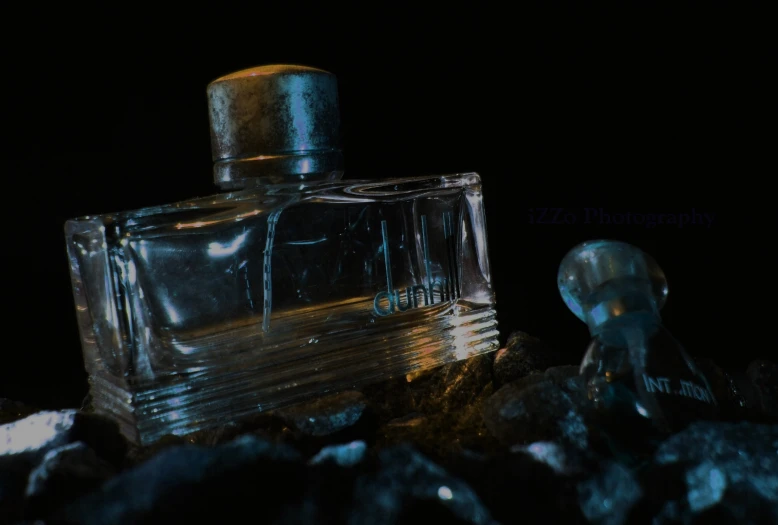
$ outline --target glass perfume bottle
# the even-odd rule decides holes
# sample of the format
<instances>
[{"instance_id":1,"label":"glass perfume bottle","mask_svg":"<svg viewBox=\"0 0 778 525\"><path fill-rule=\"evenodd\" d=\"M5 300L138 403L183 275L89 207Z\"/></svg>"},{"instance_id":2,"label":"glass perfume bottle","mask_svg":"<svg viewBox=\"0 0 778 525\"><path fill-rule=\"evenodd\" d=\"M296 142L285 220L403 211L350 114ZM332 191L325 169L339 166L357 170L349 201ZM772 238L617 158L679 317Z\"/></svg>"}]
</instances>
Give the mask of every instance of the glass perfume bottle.
<instances>
[{"instance_id":1,"label":"glass perfume bottle","mask_svg":"<svg viewBox=\"0 0 778 525\"><path fill-rule=\"evenodd\" d=\"M623 433L642 438L657 436L679 430L693 420L716 418L717 403L705 378L682 347L662 325L659 312L666 300L668 289L665 275L654 259L634 246L621 242L606 240L596 240L578 244L562 259L558 275L558 287L568 308L589 327L592 339L579 370L584 377L594 409L610 427L618 427Z\"/></svg>"},{"instance_id":2,"label":"glass perfume bottle","mask_svg":"<svg viewBox=\"0 0 778 525\"><path fill-rule=\"evenodd\" d=\"M77 218L66 223L66 240L84 357L95 411L115 417L128 439L146 445L166 434L182 435L321 394L432 367L499 348L480 179L475 173L382 180L342 180L337 82L331 73L301 66L279 65L253 68L222 77L207 86L215 182L225 193L141 210Z\"/></svg>"}]
</instances>

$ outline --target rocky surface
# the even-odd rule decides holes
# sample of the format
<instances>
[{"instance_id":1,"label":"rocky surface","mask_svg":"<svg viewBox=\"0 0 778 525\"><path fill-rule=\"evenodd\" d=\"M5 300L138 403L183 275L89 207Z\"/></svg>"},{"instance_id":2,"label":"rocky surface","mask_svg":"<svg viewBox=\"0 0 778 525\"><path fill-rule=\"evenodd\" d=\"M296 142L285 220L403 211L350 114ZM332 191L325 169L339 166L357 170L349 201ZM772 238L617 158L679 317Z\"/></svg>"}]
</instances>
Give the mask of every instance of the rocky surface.
<instances>
[{"instance_id":1,"label":"rocky surface","mask_svg":"<svg viewBox=\"0 0 778 525\"><path fill-rule=\"evenodd\" d=\"M518 331L503 350L349 392L345 392L183 437L167 436L153 446L140 449L126 444L114 424L89 411L88 399L81 410L43 411L0 399L0 523L77 524L220 522L251 516L260 523L330 524L461 523L477 524L576 523L621 524L778 523L778 373L775 363L757 360L742 375L730 375L708 360L697 360L722 408L722 421L694 423L659 443L639 462L626 461L608 446L608 437L592 419L586 387L575 363L577 358Z\"/></svg>"}]
</instances>

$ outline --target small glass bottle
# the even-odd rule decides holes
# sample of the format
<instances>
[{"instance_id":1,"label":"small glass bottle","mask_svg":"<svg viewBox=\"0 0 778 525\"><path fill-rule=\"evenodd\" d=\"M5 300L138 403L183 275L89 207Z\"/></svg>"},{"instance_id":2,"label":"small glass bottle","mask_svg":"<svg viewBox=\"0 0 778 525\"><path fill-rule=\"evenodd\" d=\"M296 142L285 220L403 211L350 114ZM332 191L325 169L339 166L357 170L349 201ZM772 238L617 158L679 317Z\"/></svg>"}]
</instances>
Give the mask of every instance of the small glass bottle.
<instances>
[{"instance_id":1,"label":"small glass bottle","mask_svg":"<svg viewBox=\"0 0 778 525\"><path fill-rule=\"evenodd\" d=\"M618 429L618 433L640 439L679 430L693 420L716 418L717 403L705 378L682 347L662 325L659 312L666 300L668 290L665 275L652 258L634 246L621 242L606 240L596 240L578 244L562 260L558 275L558 286L565 303L574 314L588 325L592 339L581 365L580 373L584 376L595 411L611 430Z\"/></svg>"},{"instance_id":2,"label":"small glass bottle","mask_svg":"<svg viewBox=\"0 0 778 525\"><path fill-rule=\"evenodd\" d=\"M94 409L116 419L129 440L147 445L165 434L182 435L321 394L432 367L499 348L480 179L475 172L432 177L342 181L342 156L339 147L339 113L336 78L328 72L301 66L278 65L253 68L222 77L208 86L215 183L226 193L128 212L84 217L68 221L65 229L77 315Z\"/></svg>"}]
</instances>

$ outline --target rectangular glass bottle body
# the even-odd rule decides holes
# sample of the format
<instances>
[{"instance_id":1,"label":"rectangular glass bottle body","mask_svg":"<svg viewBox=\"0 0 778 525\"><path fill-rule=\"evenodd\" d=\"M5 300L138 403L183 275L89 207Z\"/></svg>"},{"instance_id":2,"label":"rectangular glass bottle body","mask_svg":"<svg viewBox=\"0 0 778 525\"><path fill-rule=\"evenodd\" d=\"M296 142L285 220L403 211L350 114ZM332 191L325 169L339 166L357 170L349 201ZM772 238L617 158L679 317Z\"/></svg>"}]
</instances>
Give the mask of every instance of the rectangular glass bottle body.
<instances>
[{"instance_id":1,"label":"rectangular glass bottle body","mask_svg":"<svg viewBox=\"0 0 778 525\"><path fill-rule=\"evenodd\" d=\"M321 183L305 188L251 189L124 213L79 218L66 222L66 234L75 302L94 409L115 418L130 441L148 444L167 434L182 435L261 411L291 404L314 395L346 389L498 349L498 342L480 178L472 174L376 181L344 181Z\"/></svg>"}]
</instances>

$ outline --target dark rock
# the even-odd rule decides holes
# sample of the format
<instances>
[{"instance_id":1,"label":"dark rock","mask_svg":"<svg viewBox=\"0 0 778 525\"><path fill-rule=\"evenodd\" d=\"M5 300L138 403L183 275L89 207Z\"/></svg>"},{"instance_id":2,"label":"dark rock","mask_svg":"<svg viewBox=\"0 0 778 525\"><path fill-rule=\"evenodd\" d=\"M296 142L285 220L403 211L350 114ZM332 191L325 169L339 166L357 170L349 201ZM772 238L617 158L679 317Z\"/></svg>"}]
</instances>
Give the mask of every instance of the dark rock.
<instances>
[{"instance_id":1,"label":"dark rock","mask_svg":"<svg viewBox=\"0 0 778 525\"><path fill-rule=\"evenodd\" d=\"M0 398L0 424L4 424L12 422L25 417L34 413L38 410L37 409L16 401L8 400L10 399Z\"/></svg>"},{"instance_id":2,"label":"dark rock","mask_svg":"<svg viewBox=\"0 0 778 525\"><path fill-rule=\"evenodd\" d=\"M536 459L533 453L521 452L508 454L504 453L488 455L467 453L459 455L447 465L448 471L468 483L477 493L496 521L504 525L518 524L523 525L533 524L544 525L551 523L585 523L579 508L576 495L576 478L558 473L547 462ZM562 454L571 459L576 451L567 451ZM570 470L577 470L579 463L573 459L569 466L576 465Z\"/></svg>"},{"instance_id":3,"label":"dark rock","mask_svg":"<svg viewBox=\"0 0 778 525\"><path fill-rule=\"evenodd\" d=\"M384 447L407 443L413 444L424 454L436 461L444 461L453 453L458 453L465 449L476 451L493 451L499 448L499 444L491 435L487 429L481 413L481 404L493 394L490 382L471 402L457 410L431 412L426 414L415 412L388 422L378 429L378 447Z\"/></svg>"},{"instance_id":4,"label":"dark rock","mask_svg":"<svg viewBox=\"0 0 778 525\"><path fill-rule=\"evenodd\" d=\"M420 450L423 454L439 462L457 448L451 441L453 419L443 414L424 415L419 413L412 413L400 418L396 418L379 428L376 445L380 449L392 447L399 445L411 445Z\"/></svg>"},{"instance_id":5,"label":"dark rock","mask_svg":"<svg viewBox=\"0 0 778 525\"><path fill-rule=\"evenodd\" d=\"M127 443L119 433L118 426L113 422L96 415L83 414L75 410L39 412L22 419L0 426L0 522L9 521L20 512L29 473L44 457L51 450L76 442L82 442L97 453L97 456L116 467L120 467L124 461L127 448Z\"/></svg>"},{"instance_id":6,"label":"dark rock","mask_svg":"<svg viewBox=\"0 0 778 525\"><path fill-rule=\"evenodd\" d=\"M717 502L703 509L689 520L693 525L724 524L752 525L773 524L778 523L778 505L754 492L748 483L739 483L724 489L724 494Z\"/></svg>"},{"instance_id":7,"label":"dark rock","mask_svg":"<svg viewBox=\"0 0 778 525\"><path fill-rule=\"evenodd\" d=\"M356 391L347 391L275 411L270 415L288 425L286 440L307 455L312 455L325 446L360 440L370 444L374 442L378 420L364 395Z\"/></svg>"},{"instance_id":8,"label":"dark rock","mask_svg":"<svg viewBox=\"0 0 778 525\"><path fill-rule=\"evenodd\" d=\"M414 395L416 385L412 388L413 376L402 376L380 382L366 385L360 389L376 413L381 423L383 423L416 411L420 408L416 404L418 396ZM424 381L415 381L419 383Z\"/></svg>"},{"instance_id":9,"label":"dark rock","mask_svg":"<svg viewBox=\"0 0 778 525\"><path fill-rule=\"evenodd\" d=\"M778 422L778 364L765 360L758 360L752 362L748 367L746 373L754 387L756 395L755 397L763 413L773 420Z\"/></svg>"},{"instance_id":10,"label":"dark rock","mask_svg":"<svg viewBox=\"0 0 778 525\"><path fill-rule=\"evenodd\" d=\"M291 445L309 456L317 452L323 447L358 440L363 440L370 444L374 441L377 418L364 395L355 391L348 391L305 402L285 408L259 414L216 427L196 432L185 436L186 441L192 444L212 446L228 442L239 436L250 434L281 444Z\"/></svg>"},{"instance_id":11,"label":"dark rock","mask_svg":"<svg viewBox=\"0 0 778 525\"><path fill-rule=\"evenodd\" d=\"M513 383L504 386L486 401L483 408L483 417L488 430L505 445L526 444L538 441L562 441L584 450L588 446L587 430L583 418L576 408L569 395L560 388L548 381L542 381L526 388L519 388Z\"/></svg>"},{"instance_id":12,"label":"dark rock","mask_svg":"<svg viewBox=\"0 0 778 525\"><path fill-rule=\"evenodd\" d=\"M519 390L535 385L542 382L550 382L550 380L546 377L544 373L534 372L514 381L510 383L513 387Z\"/></svg>"},{"instance_id":13,"label":"dark rock","mask_svg":"<svg viewBox=\"0 0 778 525\"><path fill-rule=\"evenodd\" d=\"M695 422L681 432L668 438L656 451L655 464L659 466L675 465L680 468L675 483L683 483L686 493L673 504L686 521L705 519L731 519L738 523L764 523L763 518L778 507L778 429L778 425L760 425L747 422L734 423L720 422ZM660 477L663 483L672 482L672 477L667 475ZM771 519L778 520L778 512Z\"/></svg>"},{"instance_id":14,"label":"dark rock","mask_svg":"<svg viewBox=\"0 0 778 525\"><path fill-rule=\"evenodd\" d=\"M494 381L497 388L535 372L542 373L548 368L563 365L574 365L576 359L568 353L562 352L557 348L525 333L516 331L509 336L506 346L495 354L493 368Z\"/></svg>"},{"instance_id":15,"label":"dark rock","mask_svg":"<svg viewBox=\"0 0 778 525\"><path fill-rule=\"evenodd\" d=\"M447 523L493 524L488 511L474 492L464 481L452 476L441 467L435 464L408 445L384 449L379 453L375 472L366 473L357 478L354 489L353 502L348 522L353 525L376 525L427 522L431 519L437 518Z\"/></svg>"},{"instance_id":16,"label":"dark rock","mask_svg":"<svg viewBox=\"0 0 778 525\"><path fill-rule=\"evenodd\" d=\"M434 370L428 380L418 404L421 411L426 413L445 412L459 410L472 404L481 394L486 387L492 385L492 366L493 354L481 355L447 364Z\"/></svg>"},{"instance_id":17,"label":"dark rock","mask_svg":"<svg viewBox=\"0 0 778 525\"><path fill-rule=\"evenodd\" d=\"M83 443L77 442L53 449L46 453L41 463L30 474L26 489L27 509L25 514L27 518L42 518L65 503L75 499L89 492L115 473L115 468L97 457L95 453Z\"/></svg>"},{"instance_id":18,"label":"dark rock","mask_svg":"<svg viewBox=\"0 0 778 525\"><path fill-rule=\"evenodd\" d=\"M246 417L214 427L201 430L184 436L183 440L190 444L214 446L232 441L241 435L252 434L262 438L281 443L291 443L297 438L295 429L291 427L288 423L273 413L263 412L251 417ZM174 436L165 436L172 445L178 439ZM158 443L151 448L160 446L164 448L164 444Z\"/></svg>"},{"instance_id":19,"label":"dark rock","mask_svg":"<svg viewBox=\"0 0 778 525\"><path fill-rule=\"evenodd\" d=\"M643 494L642 487L631 471L624 465L614 462L607 462L602 464L600 470L593 476L578 485L579 502L583 515L592 523L607 525L621 525L629 522L630 511L640 500Z\"/></svg>"},{"instance_id":20,"label":"dark rock","mask_svg":"<svg viewBox=\"0 0 778 525\"><path fill-rule=\"evenodd\" d=\"M161 451L172 446L179 446L187 443L187 440L179 436L173 435L167 435L163 436L153 444L145 447L131 447L127 455L126 466L132 466L147 460Z\"/></svg>"},{"instance_id":21,"label":"dark rock","mask_svg":"<svg viewBox=\"0 0 778 525\"><path fill-rule=\"evenodd\" d=\"M575 375L560 382L559 385L565 393L567 393L571 400L579 411L586 417L586 413L592 408L589 397L588 386L584 377L580 375Z\"/></svg>"},{"instance_id":22,"label":"dark rock","mask_svg":"<svg viewBox=\"0 0 778 525\"><path fill-rule=\"evenodd\" d=\"M305 435L317 437L326 436L336 433L356 424L364 414L368 406L367 400L362 393L354 391L348 391L328 396L274 411L274 414Z\"/></svg>"},{"instance_id":23,"label":"dark rock","mask_svg":"<svg viewBox=\"0 0 778 525\"><path fill-rule=\"evenodd\" d=\"M555 384L561 384L565 383L567 379L579 376L580 367L576 365L565 365L561 366L556 366L549 368L545 371L544 376Z\"/></svg>"},{"instance_id":24,"label":"dark rock","mask_svg":"<svg viewBox=\"0 0 778 525\"><path fill-rule=\"evenodd\" d=\"M263 523L275 523L287 512L298 515L305 509L306 468L297 452L288 446L280 445L252 436L244 436L234 441L215 447L188 445L167 449L144 463L109 480L96 491L70 504L58 518L67 523L92 524L143 524L197 522L221 522L260 511Z\"/></svg>"}]
</instances>

